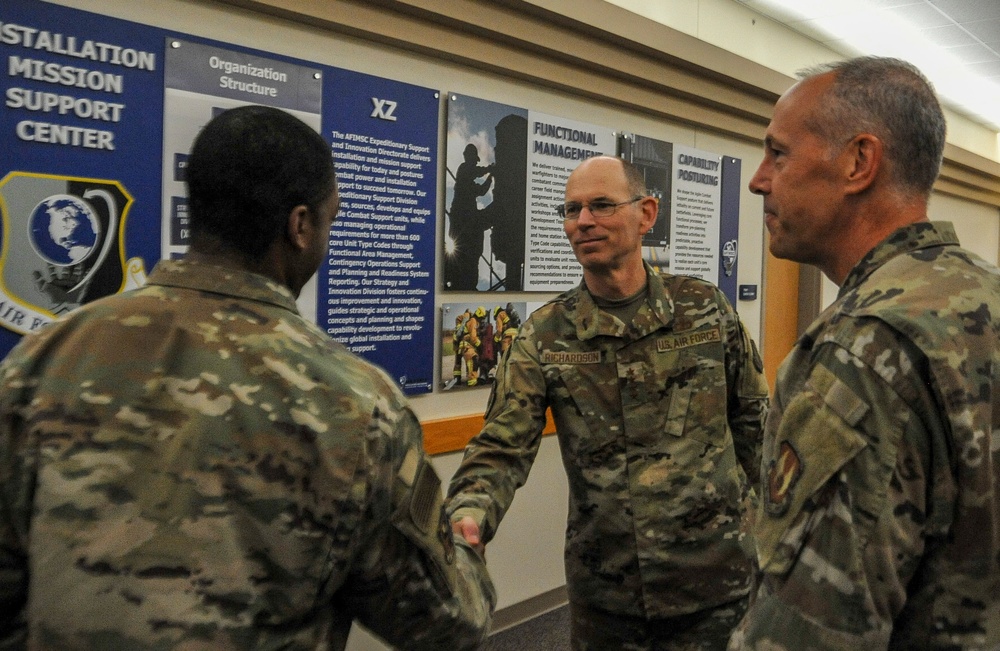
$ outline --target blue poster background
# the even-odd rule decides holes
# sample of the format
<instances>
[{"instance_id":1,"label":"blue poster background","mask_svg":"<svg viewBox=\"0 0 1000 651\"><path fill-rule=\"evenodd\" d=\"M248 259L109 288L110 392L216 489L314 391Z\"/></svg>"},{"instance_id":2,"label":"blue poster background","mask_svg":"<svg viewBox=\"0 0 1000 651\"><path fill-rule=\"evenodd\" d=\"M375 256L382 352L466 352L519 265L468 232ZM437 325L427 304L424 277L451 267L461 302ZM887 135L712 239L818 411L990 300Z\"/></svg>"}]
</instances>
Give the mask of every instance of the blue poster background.
<instances>
[{"instance_id":1,"label":"blue poster background","mask_svg":"<svg viewBox=\"0 0 1000 651\"><path fill-rule=\"evenodd\" d=\"M121 224L116 232L118 258L143 260L147 273L161 256L165 51L168 36L309 66L323 71L322 135L331 142L335 132L361 134L417 148L408 152L409 176L394 187L406 190L407 208L422 213L421 221L408 219L401 239L386 240L387 251L403 255L395 266L407 273L406 304L384 303L407 321L396 323L408 338L382 342L359 353L386 368L408 393L430 391L433 384L433 329L437 146L439 103L434 91L314 63L186 35L33 0L5 0L0 7L0 59L5 63L2 85L5 102L0 108L0 179L9 179L0 189L8 229L23 229L35 195L46 192L93 192L95 187L110 197L112 189L132 201L119 200ZM0 286L0 320L23 311L58 315L62 312L47 305L30 305L21 293ZM4 276L31 285L20 265L27 254L9 251L12 238L0 228L4 255ZM342 298L321 281L330 268L327 260L317 282L317 321L323 326L328 302ZM77 130L78 146L26 140L52 128ZM18 330L0 326L0 357L21 339ZM145 68L113 63L127 50L144 56ZM82 303L126 287L124 281L105 292L90 291ZM89 144L104 142L103 148L85 146L81 128L106 133L90 135ZM371 220L375 211L352 207L361 220ZM96 102L104 102L103 119L94 119ZM118 83L96 90L109 75ZM375 153L390 161L402 158ZM18 201L4 201L17 191ZM331 237L331 247L345 245ZM413 246L388 249L393 244Z\"/></svg>"},{"instance_id":2,"label":"blue poster background","mask_svg":"<svg viewBox=\"0 0 1000 651\"><path fill-rule=\"evenodd\" d=\"M739 205L742 182L741 175L741 159L723 155L722 159L721 188L720 263L719 270L718 285L734 307L738 305L737 301L738 249L740 216Z\"/></svg>"},{"instance_id":3,"label":"blue poster background","mask_svg":"<svg viewBox=\"0 0 1000 651\"><path fill-rule=\"evenodd\" d=\"M319 270L317 318L327 332L370 360L386 368L407 394L426 393L433 389L435 230L437 194L437 143L440 97L435 90L338 69L328 71L323 101L324 135L332 140L341 188L341 212L331 234L331 251Z\"/></svg>"},{"instance_id":4,"label":"blue poster background","mask_svg":"<svg viewBox=\"0 0 1000 651\"><path fill-rule=\"evenodd\" d=\"M141 257L149 269L159 256L160 174L163 80L163 31L32 0L5 0L0 8L0 59L4 64L2 87L6 102L0 110L0 179L14 170L36 174L117 181L134 199L125 218L123 241L126 258ZM99 91L12 75L10 69L12 56L24 64L29 60L122 76L122 93ZM118 121L97 120L79 117L71 111L61 115L59 107L36 111L10 107L13 88L124 105L118 112ZM16 133L21 122L37 122L113 132L113 150L21 140ZM67 50L69 37L74 37L77 49L88 40L154 54L155 70L132 68L61 53ZM12 25L61 36L46 50L13 43ZM4 355L20 339L20 335L6 328L0 328L0 355ZM2 233L5 245L9 244L9 233Z\"/></svg>"}]
</instances>

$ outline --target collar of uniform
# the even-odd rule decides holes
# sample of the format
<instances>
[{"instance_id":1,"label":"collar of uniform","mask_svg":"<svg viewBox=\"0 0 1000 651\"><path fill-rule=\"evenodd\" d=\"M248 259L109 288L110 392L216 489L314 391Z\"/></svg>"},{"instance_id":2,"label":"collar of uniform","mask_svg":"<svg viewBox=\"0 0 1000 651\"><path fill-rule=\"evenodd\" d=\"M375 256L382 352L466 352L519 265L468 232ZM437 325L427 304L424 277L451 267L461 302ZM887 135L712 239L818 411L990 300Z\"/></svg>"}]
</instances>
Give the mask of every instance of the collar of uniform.
<instances>
[{"instance_id":1,"label":"collar of uniform","mask_svg":"<svg viewBox=\"0 0 1000 651\"><path fill-rule=\"evenodd\" d=\"M182 260L160 260L148 277L148 284L190 289L272 304L279 307L298 313L295 299L287 288L262 275L228 267L222 267L180 259Z\"/></svg>"},{"instance_id":2,"label":"collar of uniform","mask_svg":"<svg viewBox=\"0 0 1000 651\"><path fill-rule=\"evenodd\" d=\"M583 280L580 284L573 319L577 329L577 335L580 340L587 340L600 335L618 337L629 336L639 338L671 322L673 315L673 303L666 291L663 279L649 264L644 262L648 286L647 301L639 310L632 324L624 324L618 319L599 309Z\"/></svg>"},{"instance_id":3,"label":"collar of uniform","mask_svg":"<svg viewBox=\"0 0 1000 651\"><path fill-rule=\"evenodd\" d=\"M865 255L848 274L838 293L838 298L859 285L874 271L885 264L894 257L922 249L947 245L959 245L958 238L951 222L920 222L905 226L895 231Z\"/></svg>"}]
</instances>

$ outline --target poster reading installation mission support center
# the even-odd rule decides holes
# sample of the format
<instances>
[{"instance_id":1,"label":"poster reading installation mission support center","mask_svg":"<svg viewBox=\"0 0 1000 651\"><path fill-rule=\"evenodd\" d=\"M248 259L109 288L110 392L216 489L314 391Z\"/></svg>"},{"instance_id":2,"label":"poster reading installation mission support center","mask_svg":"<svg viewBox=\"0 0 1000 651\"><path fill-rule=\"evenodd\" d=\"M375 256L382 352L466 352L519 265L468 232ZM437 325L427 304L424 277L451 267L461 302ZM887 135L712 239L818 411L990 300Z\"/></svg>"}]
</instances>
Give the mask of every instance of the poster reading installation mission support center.
<instances>
[{"instance_id":1,"label":"poster reading installation mission support center","mask_svg":"<svg viewBox=\"0 0 1000 651\"><path fill-rule=\"evenodd\" d=\"M149 228L158 233L159 140L163 85L162 44L155 30L138 26L115 30L106 19L89 13L70 11L32 0L5 0L0 7L0 56L3 62L4 102L0 111L0 204L2 211L2 248L0 262L0 354L5 354L21 337L84 303L140 284L159 254L157 238L148 236Z\"/></svg>"},{"instance_id":2,"label":"poster reading installation mission support center","mask_svg":"<svg viewBox=\"0 0 1000 651\"><path fill-rule=\"evenodd\" d=\"M432 90L184 35L33 0L5 0L0 6L0 56L4 64L4 100L0 110L0 238L0 357L22 337L85 303L141 285L158 259L182 256L188 247L188 216L184 174L187 152L199 128L219 112L244 104L266 104L289 111L323 134L342 173L343 207L340 231L331 234L329 255L318 275L301 293L299 308L335 338L387 369L407 393L431 391L433 381L433 294L436 143L439 104ZM365 315L345 320L356 300L379 301L362 307Z\"/></svg>"}]
</instances>

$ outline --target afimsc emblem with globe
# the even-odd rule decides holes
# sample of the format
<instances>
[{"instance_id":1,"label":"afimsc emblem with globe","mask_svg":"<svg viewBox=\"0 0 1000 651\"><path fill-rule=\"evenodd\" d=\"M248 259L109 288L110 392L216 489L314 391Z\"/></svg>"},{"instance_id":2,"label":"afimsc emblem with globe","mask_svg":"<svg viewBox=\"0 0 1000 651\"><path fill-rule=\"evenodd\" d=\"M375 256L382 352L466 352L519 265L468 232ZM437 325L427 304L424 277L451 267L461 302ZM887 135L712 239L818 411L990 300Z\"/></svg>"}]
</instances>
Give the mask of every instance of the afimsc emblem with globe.
<instances>
[{"instance_id":1,"label":"afimsc emblem with globe","mask_svg":"<svg viewBox=\"0 0 1000 651\"><path fill-rule=\"evenodd\" d=\"M50 264L61 267L65 267L82 263L93 254L100 239L100 225L92 207L80 198L70 195L61 194L50 196L36 206L29 219L28 226L30 240L36 252Z\"/></svg>"},{"instance_id":2,"label":"afimsc emblem with globe","mask_svg":"<svg viewBox=\"0 0 1000 651\"><path fill-rule=\"evenodd\" d=\"M32 275L39 290L50 298L52 313L58 314L82 304L92 281L111 251L115 242L117 206L114 196L106 190L92 188L85 191L82 197L68 194L53 194L41 201L32 211L28 220L28 235L31 246L48 268L33 270ZM107 232L103 232L98 214L88 200L93 198L103 201L112 218L108 220Z\"/></svg>"}]
</instances>

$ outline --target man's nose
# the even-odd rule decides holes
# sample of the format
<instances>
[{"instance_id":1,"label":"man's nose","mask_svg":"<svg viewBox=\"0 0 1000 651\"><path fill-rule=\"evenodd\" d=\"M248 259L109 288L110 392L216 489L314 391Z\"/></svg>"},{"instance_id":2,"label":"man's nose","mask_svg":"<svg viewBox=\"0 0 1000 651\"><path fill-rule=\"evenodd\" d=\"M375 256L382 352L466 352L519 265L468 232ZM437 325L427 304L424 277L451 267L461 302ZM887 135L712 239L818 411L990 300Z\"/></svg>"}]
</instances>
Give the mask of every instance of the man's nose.
<instances>
[{"instance_id":1,"label":"man's nose","mask_svg":"<svg viewBox=\"0 0 1000 651\"><path fill-rule=\"evenodd\" d=\"M596 224L596 218L590 208L589 204L584 204L581 208L577 221L577 226L586 226Z\"/></svg>"},{"instance_id":2,"label":"man's nose","mask_svg":"<svg viewBox=\"0 0 1000 651\"><path fill-rule=\"evenodd\" d=\"M764 171L764 166L762 162L749 182L748 187L752 193L760 195L765 194L769 192L769 180Z\"/></svg>"}]
</instances>

